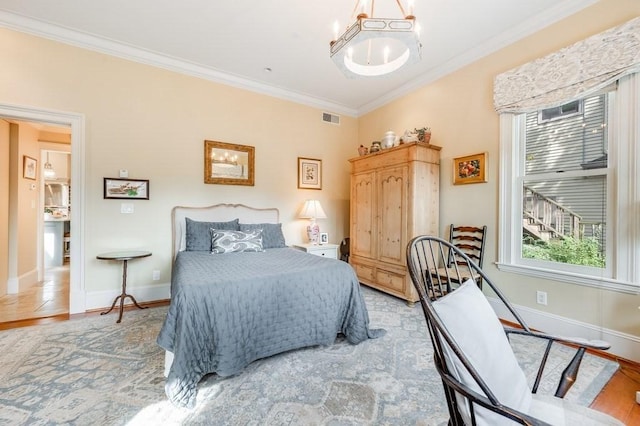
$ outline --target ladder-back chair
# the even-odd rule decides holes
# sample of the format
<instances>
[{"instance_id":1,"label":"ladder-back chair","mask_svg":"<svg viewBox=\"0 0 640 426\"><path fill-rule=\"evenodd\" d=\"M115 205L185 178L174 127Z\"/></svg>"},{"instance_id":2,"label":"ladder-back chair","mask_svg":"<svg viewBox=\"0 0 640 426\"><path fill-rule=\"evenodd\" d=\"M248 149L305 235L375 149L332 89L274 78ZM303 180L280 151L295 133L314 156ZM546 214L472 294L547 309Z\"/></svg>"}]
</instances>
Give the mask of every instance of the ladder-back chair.
<instances>
[{"instance_id":1,"label":"ladder-back chair","mask_svg":"<svg viewBox=\"0 0 640 426\"><path fill-rule=\"evenodd\" d=\"M487 226L478 227L463 225L457 225L451 224L449 235L449 242L465 254L482 269L486 236ZM466 267L466 263L461 260L456 261L455 256L447 256L447 260L441 267L437 268L437 275L444 281L451 279L460 284L470 278L470 272ZM482 286L482 277L478 275L475 278L481 289ZM460 272L460 277L458 277L458 272ZM456 266L459 271L456 271Z\"/></svg>"}]
</instances>

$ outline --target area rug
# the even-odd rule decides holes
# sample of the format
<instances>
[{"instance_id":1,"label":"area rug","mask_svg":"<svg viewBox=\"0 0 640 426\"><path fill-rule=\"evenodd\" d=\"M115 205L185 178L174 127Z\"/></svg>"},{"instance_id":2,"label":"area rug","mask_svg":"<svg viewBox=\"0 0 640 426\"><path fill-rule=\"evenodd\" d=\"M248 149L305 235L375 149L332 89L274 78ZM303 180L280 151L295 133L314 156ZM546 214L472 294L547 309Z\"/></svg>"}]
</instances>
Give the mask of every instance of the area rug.
<instances>
[{"instance_id":1,"label":"area rug","mask_svg":"<svg viewBox=\"0 0 640 426\"><path fill-rule=\"evenodd\" d=\"M174 407L165 399L163 370L164 352L154 343L166 312L166 307L125 312L122 324L115 324L116 315L76 319L60 323L0 331L0 425L200 425L445 425L448 417L440 380L432 364L432 350L420 306L408 307L405 302L363 286L372 327L388 330L384 337L352 345L338 337L334 345L293 351L254 362L238 375L224 379L210 374L199 383L196 407L191 410ZM614 362L586 354L578 379L566 398L585 406L589 405L619 366ZM549 391L572 352L557 345L551 356L551 370L541 386L541 392ZM513 341L517 356L532 381L531 360L542 347Z\"/></svg>"}]
</instances>

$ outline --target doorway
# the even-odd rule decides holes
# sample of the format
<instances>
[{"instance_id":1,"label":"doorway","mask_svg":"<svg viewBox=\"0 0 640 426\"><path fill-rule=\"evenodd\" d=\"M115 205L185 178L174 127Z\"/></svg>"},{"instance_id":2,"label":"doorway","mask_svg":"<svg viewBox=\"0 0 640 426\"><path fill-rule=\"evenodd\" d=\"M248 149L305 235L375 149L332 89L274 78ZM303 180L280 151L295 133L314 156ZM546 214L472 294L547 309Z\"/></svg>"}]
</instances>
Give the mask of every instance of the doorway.
<instances>
[{"instance_id":1,"label":"doorway","mask_svg":"<svg viewBox=\"0 0 640 426\"><path fill-rule=\"evenodd\" d=\"M84 257L83 253L84 239L80 232L84 218L84 163L83 159L84 151L84 116L80 114L54 111L4 104L0 104L0 118L10 121L23 121L45 126L63 126L71 129L71 152L69 176L73 184L73 202L70 206L69 211L74 220L69 222L68 259L68 267L56 268L43 274L43 282L56 282L56 288L66 293L68 310L70 314L85 312L84 267ZM12 250L11 241L9 251L10 262L16 262L17 250ZM37 207L40 217L44 217L44 201L42 200ZM38 269L44 272L43 261L38 259L39 264ZM55 291L43 285L42 293ZM44 221L41 219L39 227L44 228ZM41 228L38 235L43 235ZM65 280L67 288L63 288Z\"/></svg>"}]
</instances>

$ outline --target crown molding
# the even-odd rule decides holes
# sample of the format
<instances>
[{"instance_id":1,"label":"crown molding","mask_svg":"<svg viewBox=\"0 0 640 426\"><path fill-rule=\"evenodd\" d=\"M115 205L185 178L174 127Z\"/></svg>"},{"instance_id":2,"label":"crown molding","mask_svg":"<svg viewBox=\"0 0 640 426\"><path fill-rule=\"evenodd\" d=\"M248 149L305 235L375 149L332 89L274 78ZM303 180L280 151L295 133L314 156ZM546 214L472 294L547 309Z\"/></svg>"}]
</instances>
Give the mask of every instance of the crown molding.
<instances>
[{"instance_id":1,"label":"crown molding","mask_svg":"<svg viewBox=\"0 0 640 426\"><path fill-rule=\"evenodd\" d=\"M323 99L265 84L166 55L107 39L98 37L16 14L0 10L0 26L70 45L175 72L285 100L346 116L358 117L385 105L510 44L583 9L597 2L599 0L566 0L510 30L454 58L377 99L355 109Z\"/></svg>"},{"instance_id":2,"label":"crown molding","mask_svg":"<svg viewBox=\"0 0 640 426\"><path fill-rule=\"evenodd\" d=\"M344 115L356 116L358 111L352 108L308 95L272 86L183 60L170 56L81 32L0 10L0 26L13 30L33 35L47 39L143 64L152 66L222 84L277 98Z\"/></svg>"},{"instance_id":3,"label":"crown molding","mask_svg":"<svg viewBox=\"0 0 640 426\"><path fill-rule=\"evenodd\" d=\"M559 21L589 6L598 2L598 0L571 0L561 2L511 29L469 50L463 54L457 56L415 79L410 80L405 84L377 99L358 108L358 116L368 113L391 102L466 66L517 41Z\"/></svg>"}]
</instances>

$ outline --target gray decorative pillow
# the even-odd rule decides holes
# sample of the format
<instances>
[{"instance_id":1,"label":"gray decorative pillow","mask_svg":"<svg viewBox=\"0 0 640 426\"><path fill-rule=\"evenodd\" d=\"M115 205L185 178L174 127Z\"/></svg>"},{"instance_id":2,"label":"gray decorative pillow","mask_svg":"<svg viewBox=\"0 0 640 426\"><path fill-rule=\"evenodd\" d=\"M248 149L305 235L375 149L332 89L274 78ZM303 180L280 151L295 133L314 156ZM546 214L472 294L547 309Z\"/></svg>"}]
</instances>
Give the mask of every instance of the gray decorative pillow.
<instances>
[{"instance_id":1,"label":"gray decorative pillow","mask_svg":"<svg viewBox=\"0 0 640 426\"><path fill-rule=\"evenodd\" d=\"M211 228L212 237L211 244L212 248L211 252L214 254L237 252L264 252L261 234L262 234L262 230L258 229L247 232L240 231L220 230Z\"/></svg>"},{"instance_id":2,"label":"gray decorative pillow","mask_svg":"<svg viewBox=\"0 0 640 426\"><path fill-rule=\"evenodd\" d=\"M239 230L239 220L235 219L227 222L204 222L191 220L190 218L186 218L186 248L185 246L186 251L211 251L211 228L226 230Z\"/></svg>"},{"instance_id":3,"label":"gray decorative pillow","mask_svg":"<svg viewBox=\"0 0 640 426\"><path fill-rule=\"evenodd\" d=\"M262 229L263 249L274 248L279 248L286 247L285 239L283 235L281 223L273 224L275 223L269 223L247 224L239 223L239 230L244 232L256 229Z\"/></svg>"}]
</instances>

